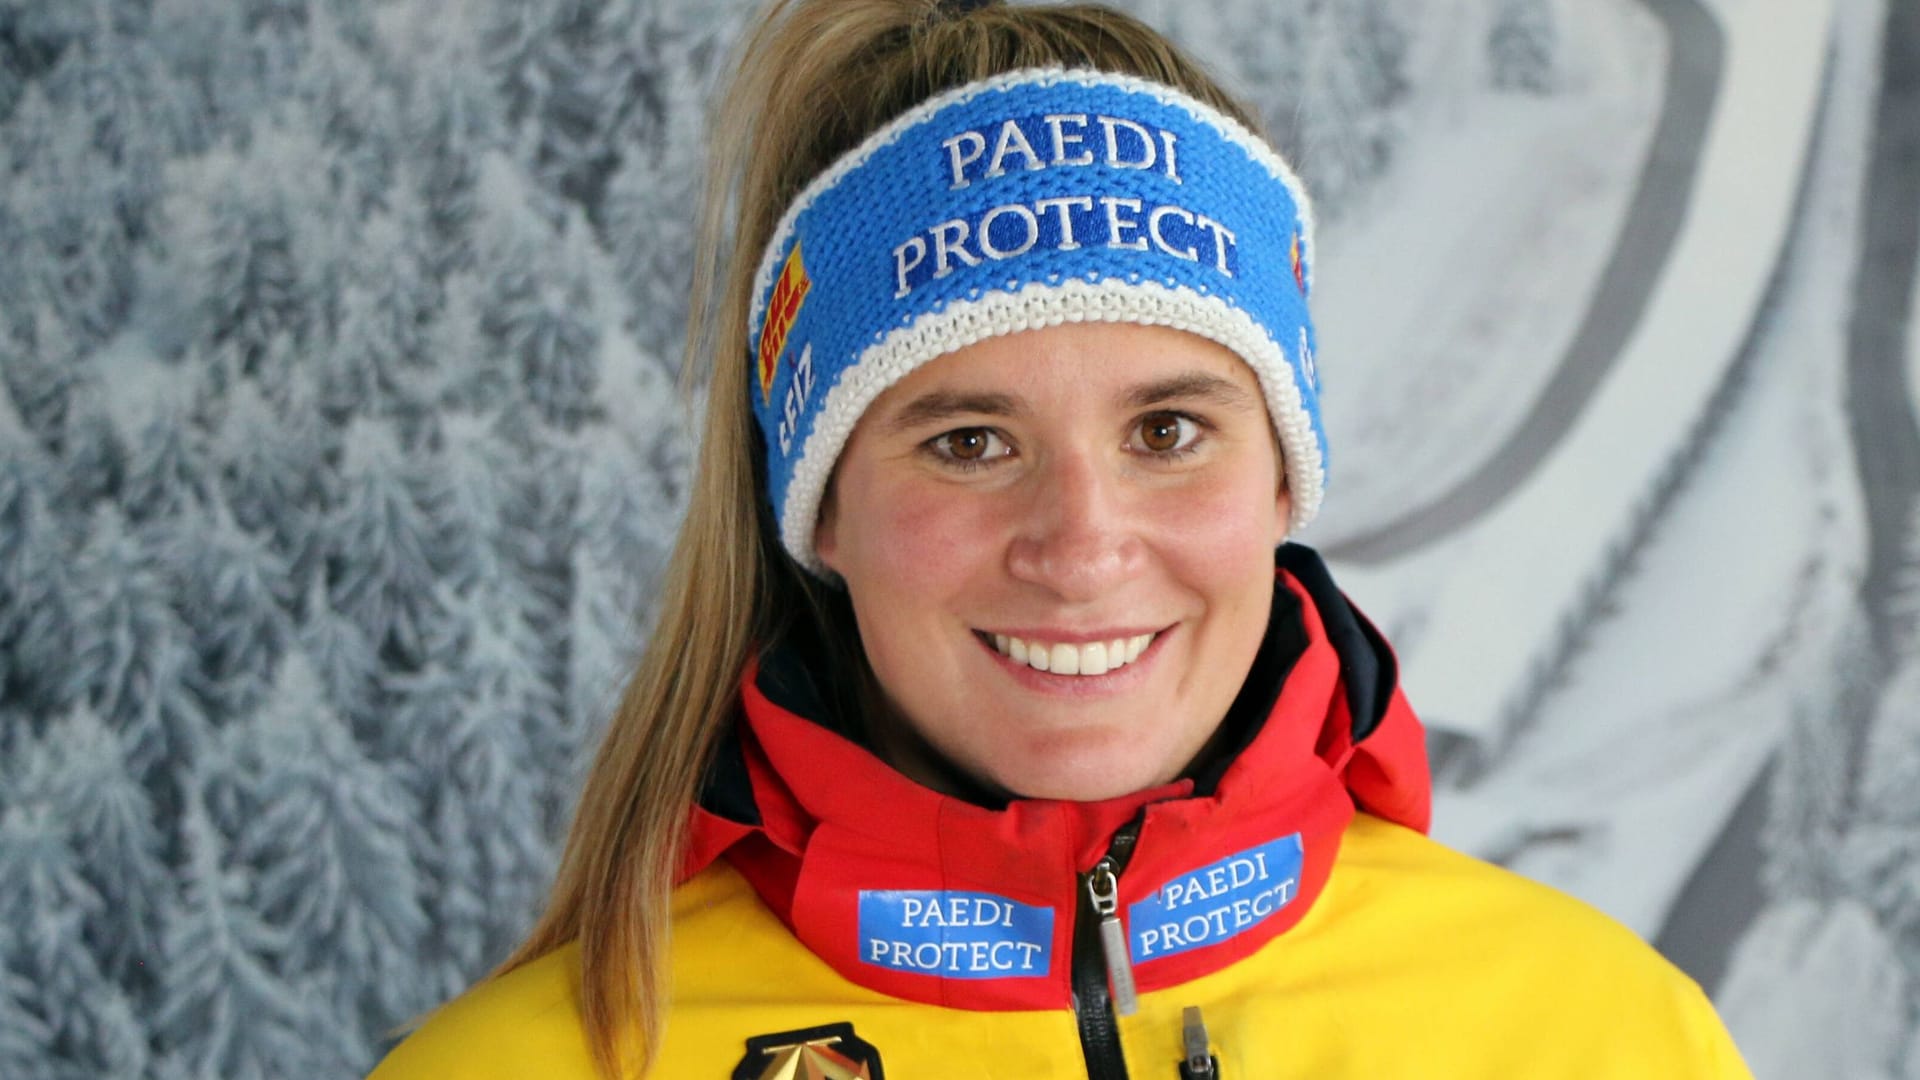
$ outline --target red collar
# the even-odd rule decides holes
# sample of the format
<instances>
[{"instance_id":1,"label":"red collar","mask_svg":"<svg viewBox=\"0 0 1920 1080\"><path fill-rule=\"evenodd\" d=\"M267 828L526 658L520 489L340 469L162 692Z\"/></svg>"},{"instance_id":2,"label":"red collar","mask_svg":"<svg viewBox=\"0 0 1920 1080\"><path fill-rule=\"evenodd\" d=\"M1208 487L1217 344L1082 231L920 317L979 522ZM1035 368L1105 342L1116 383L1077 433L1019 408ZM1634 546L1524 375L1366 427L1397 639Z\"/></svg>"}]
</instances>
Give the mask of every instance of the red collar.
<instances>
[{"instance_id":1,"label":"red collar","mask_svg":"<svg viewBox=\"0 0 1920 1080\"><path fill-rule=\"evenodd\" d=\"M752 824L696 808L685 877L723 854L808 947L854 983L903 999L978 1010L1070 1007L1070 962L1084 873L1105 855L1117 831L1138 818L1138 835L1119 881L1119 909L1127 925L1136 981L1142 991L1172 986L1227 966L1299 923L1324 887L1355 805L1424 832L1428 817L1428 778L1421 727L1396 687L1388 689L1383 710L1356 747L1339 653L1329 639L1321 609L1340 604L1343 619L1357 616L1331 588L1312 590L1284 570L1279 581L1296 595L1307 645L1287 676L1267 721L1206 795L1195 795L1189 780L1097 804L1025 799L991 810L921 787L848 739L772 703L757 685L757 663L744 673L738 740L759 820Z\"/></svg>"}]
</instances>

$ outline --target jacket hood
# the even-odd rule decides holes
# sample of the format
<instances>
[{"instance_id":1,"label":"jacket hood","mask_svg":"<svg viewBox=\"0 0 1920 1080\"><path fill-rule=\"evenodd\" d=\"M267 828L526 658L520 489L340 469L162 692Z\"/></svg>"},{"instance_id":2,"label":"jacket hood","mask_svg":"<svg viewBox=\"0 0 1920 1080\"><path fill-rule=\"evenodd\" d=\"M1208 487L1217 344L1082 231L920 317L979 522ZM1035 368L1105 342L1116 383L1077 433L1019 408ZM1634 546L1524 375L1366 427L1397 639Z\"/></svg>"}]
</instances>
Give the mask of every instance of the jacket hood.
<instances>
[{"instance_id":1,"label":"jacket hood","mask_svg":"<svg viewBox=\"0 0 1920 1080\"><path fill-rule=\"evenodd\" d=\"M1167 785L1098 803L1023 798L987 806L933 791L905 777L835 725L809 672L784 648L767 649L743 674L740 711L693 815L683 880L724 857L811 950L854 983L908 1000L974 1009L1058 1008L1073 1003L1069 967L1085 874L1110 853L1123 857L1117 903L1140 990L1169 987L1232 964L1301 922L1326 883L1344 830L1357 808L1417 830L1428 828L1430 792L1422 729L1397 686L1397 665L1384 639L1341 595L1314 551L1289 543L1276 554L1277 586L1270 626L1242 692L1225 719L1236 745L1190 775Z\"/></svg>"}]
</instances>

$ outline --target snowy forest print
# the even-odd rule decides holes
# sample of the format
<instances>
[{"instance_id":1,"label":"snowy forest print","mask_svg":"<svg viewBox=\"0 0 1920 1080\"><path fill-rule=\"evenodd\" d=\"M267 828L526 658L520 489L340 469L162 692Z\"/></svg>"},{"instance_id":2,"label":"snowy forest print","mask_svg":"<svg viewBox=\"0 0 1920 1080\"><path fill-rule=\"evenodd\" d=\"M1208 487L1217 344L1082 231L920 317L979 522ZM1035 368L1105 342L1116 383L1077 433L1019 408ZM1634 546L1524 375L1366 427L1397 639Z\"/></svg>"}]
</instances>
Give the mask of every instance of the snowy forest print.
<instances>
[{"instance_id":1,"label":"snowy forest print","mask_svg":"<svg viewBox=\"0 0 1920 1080\"><path fill-rule=\"evenodd\" d=\"M0 1080L361 1076L404 1023L489 971L537 915L581 774L644 635L649 601L685 500L698 408L676 389L707 101L750 5L741 0L0 0ZM1325 520L1306 535L1399 646L1411 698L1433 729L1439 837L1588 898L1667 950L1714 993L1758 1076L1920 1077L1920 647L1920 450L1912 435L1915 166L1883 148L1911 139L1920 20L1898 0L1126 0L1253 104L1319 199L1324 253L1317 280L1334 482Z\"/></svg>"}]
</instances>

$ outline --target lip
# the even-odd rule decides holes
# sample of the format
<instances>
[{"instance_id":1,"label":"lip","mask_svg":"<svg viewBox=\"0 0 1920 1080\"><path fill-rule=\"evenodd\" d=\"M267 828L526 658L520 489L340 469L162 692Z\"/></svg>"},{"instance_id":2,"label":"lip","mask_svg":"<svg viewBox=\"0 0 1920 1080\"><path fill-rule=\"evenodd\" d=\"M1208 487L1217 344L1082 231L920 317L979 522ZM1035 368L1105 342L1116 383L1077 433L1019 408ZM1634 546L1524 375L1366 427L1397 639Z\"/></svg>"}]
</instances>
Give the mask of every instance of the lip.
<instances>
[{"instance_id":1,"label":"lip","mask_svg":"<svg viewBox=\"0 0 1920 1080\"><path fill-rule=\"evenodd\" d=\"M1145 635L1157 635L1171 628L1163 625L1138 625L1084 630L1032 627L1007 628L1003 627L990 628L976 627L974 633L991 638L997 634L1050 644L1064 644L1081 645Z\"/></svg>"},{"instance_id":2,"label":"lip","mask_svg":"<svg viewBox=\"0 0 1920 1080\"><path fill-rule=\"evenodd\" d=\"M1110 696L1130 691L1148 678L1166 640L1178 632L1178 623L1155 630L1143 629L1114 631L1112 637L1131 636L1143 633L1154 634L1154 639L1134 661L1099 676L1061 675L1040 671L1000 653L994 646L990 636L982 638L983 631L975 631L974 636L987 656L1023 688L1053 697L1075 699ZM1102 636L1106 631L1076 637L1070 634L1049 638L1041 636L1052 631L1029 631L1036 639L1050 643L1080 644L1112 639ZM994 631L1024 638L1027 633Z\"/></svg>"}]
</instances>

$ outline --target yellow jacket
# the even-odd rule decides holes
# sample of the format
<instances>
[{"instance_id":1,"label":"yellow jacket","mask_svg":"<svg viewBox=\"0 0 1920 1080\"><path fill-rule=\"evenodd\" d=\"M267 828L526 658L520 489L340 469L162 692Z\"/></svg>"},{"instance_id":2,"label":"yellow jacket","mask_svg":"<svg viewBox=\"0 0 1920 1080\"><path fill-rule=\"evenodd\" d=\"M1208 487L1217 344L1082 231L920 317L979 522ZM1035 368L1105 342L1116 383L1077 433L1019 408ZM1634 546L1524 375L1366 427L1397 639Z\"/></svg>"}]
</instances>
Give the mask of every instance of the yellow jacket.
<instances>
[{"instance_id":1,"label":"yellow jacket","mask_svg":"<svg viewBox=\"0 0 1920 1080\"><path fill-rule=\"evenodd\" d=\"M1361 814L1347 830L1334 877L1306 920L1247 960L1179 987L1144 993L1138 1014L1119 1020L1128 1067L1135 1080L1179 1080L1184 1007L1198 1005L1224 1080L1299 1078L1736 1078L1750 1075L1708 1002L1695 986L1625 929L1576 900L1451 851L1403 827ZM1049 1080L1088 1076L1072 1011L980 1012L907 1003L847 982L801 945L724 862L681 886L675 901L674 1004L654 1075L665 1080L731 1077L750 1037L843 1022L878 1051L887 1077ZM468 993L433 1018L374 1073L374 1080L594 1079L577 1014L577 954L570 947Z\"/></svg>"},{"instance_id":2,"label":"yellow jacket","mask_svg":"<svg viewBox=\"0 0 1920 1080\"><path fill-rule=\"evenodd\" d=\"M1394 684L1391 655L1303 549L1285 548L1272 629L1230 723L1241 743L1222 766L1160 789L1097 805L1020 800L999 807L970 804L914 785L824 723L791 662L772 655L743 684L743 716L695 820L695 847L673 903L672 999L654 1078L789 1077L1240 1080L1292 1077L1748 1077L1739 1055L1700 990L1630 932L1578 901L1442 847L1426 837L1427 781L1419 727ZM568 947L473 990L438 1013L382 1063L373 1080L595 1077L579 1020L577 951Z\"/></svg>"}]
</instances>

